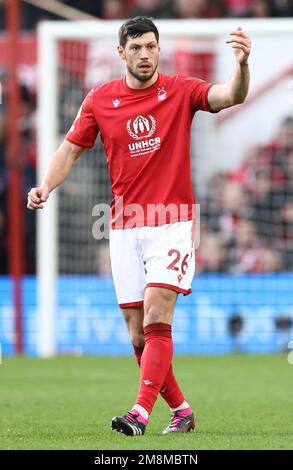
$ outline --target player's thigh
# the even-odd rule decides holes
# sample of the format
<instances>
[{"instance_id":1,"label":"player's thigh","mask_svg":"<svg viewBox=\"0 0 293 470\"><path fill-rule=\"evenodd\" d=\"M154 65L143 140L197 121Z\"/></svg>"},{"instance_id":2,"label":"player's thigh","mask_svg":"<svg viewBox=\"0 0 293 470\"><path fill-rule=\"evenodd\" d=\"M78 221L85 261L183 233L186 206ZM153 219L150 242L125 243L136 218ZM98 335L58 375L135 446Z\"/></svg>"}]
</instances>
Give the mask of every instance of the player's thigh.
<instances>
[{"instance_id":1,"label":"player's thigh","mask_svg":"<svg viewBox=\"0 0 293 470\"><path fill-rule=\"evenodd\" d=\"M172 290L178 293L183 293L185 296L191 292L191 283L194 276L195 266L195 258L193 238L193 225L192 221L187 221L155 227L145 227L151 235L145 242L143 254L146 270L146 283L147 287L159 287Z\"/></svg>"},{"instance_id":2,"label":"player's thigh","mask_svg":"<svg viewBox=\"0 0 293 470\"><path fill-rule=\"evenodd\" d=\"M140 246L135 237L135 232L130 230L110 230L110 251L112 272L115 289L119 305L122 308L135 307L141 307L143 304L143 297L145 285L145 274L143 261Z\"/></svg>"}]
</instances>

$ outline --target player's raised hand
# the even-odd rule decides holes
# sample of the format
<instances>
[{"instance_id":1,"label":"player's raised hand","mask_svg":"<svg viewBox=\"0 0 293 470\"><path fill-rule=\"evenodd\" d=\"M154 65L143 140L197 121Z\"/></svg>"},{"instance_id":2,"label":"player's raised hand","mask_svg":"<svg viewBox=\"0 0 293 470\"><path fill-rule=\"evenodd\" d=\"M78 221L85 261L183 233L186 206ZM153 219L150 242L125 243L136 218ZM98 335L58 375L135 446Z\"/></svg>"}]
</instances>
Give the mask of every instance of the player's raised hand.
<instances>
[{"instance_id":1,"label":"player's raised hand","mask_svg":"<svg viewBox=\"0 0 293 470\"><path fill-rule=\"evenodd\" d=\"M249 37L245 34L241 27L238 27L236 31L232 31L230 34L231 38L225 42L228 44L232 44L232 48L236 49L235 50L235 55L237 60L240 65L247 63L251 48L251 41Z\"/></svg>"},{"instance_id":2,"label":"player's raised hand","mask_svg":"<svg viewBox=\"0 0 293 470\"><path fill-rule=\"evenodd\" d=\"M33 210L38 209L42 209L43 207L43 203L46 202L49 196L49 191L47 186L43 186L43 187L32 188L28 194L28 197L27 208Z\"/></svg>"}]
</instances>

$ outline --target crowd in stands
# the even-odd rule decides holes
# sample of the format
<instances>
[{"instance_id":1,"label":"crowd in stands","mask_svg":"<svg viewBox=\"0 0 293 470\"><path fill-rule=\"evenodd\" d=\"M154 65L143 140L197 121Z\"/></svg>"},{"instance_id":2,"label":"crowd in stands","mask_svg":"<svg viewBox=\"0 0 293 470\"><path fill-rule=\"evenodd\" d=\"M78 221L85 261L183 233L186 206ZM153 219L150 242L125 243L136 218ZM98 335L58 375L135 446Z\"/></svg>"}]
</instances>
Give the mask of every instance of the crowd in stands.
<instances>
[{"instance_id":1,"label":"crowd in stands","mask_svg":"<svg viewBox=\"0 0 293 470\"><path fill-rule=\"evenodd\" d=\"M155 18L206 18L253 17L257 18L268 17L286 17L293 16L293 4L292 0L94 0L63 0L62 3L75 8L90 15L103 19L119 19L137 15L144 15L151 16ZM35 28L38 21L45 19L60 19L60 16L50 13L45 10L29 4L24 1L22 4L22 27L26 30L31 30ZM4 0L0 0L0 29L3 29L5 25L5 15L3 14L4 4Z\"/></svg>"},{"instance_id":2,"label":"crowd in stands","mask_svg":"<svg viewBox=\"0 0 293 470\"><path fill-rule=\"evenodd\" d=\"M273 141L264 145L251 147L246 149L243 161L239 168L231 172L214 174L208 184L208 190L206 198L201 201L201 241L197 259L198 263L198 270L205 272L222 272L245 273L270 272L293 269L293 117L286 117L281 124Z\"/></svg>"}]
</instances>

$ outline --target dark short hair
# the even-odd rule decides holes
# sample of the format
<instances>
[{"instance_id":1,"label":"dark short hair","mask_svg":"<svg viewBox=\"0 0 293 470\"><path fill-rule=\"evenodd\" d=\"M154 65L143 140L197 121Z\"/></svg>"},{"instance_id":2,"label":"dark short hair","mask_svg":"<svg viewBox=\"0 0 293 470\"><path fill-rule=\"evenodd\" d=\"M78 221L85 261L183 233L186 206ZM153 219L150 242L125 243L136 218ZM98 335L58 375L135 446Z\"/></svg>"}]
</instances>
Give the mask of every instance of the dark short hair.
<instances>
[{"instance_id":1,"label":"dark short hair","mask_svg":"<svg viewBox=\"0 0 293 470\"><path fill-rule=\"evenodd\" d=\"M157 28L153 22L151 18L144 16L138 16L129 19L123 23L119 30L119 42L120 46L125 47L128 37L134 38L139 37L148 32L154 32L157 42L159 41L159 33Z\"/></svg>"}]
</instances>

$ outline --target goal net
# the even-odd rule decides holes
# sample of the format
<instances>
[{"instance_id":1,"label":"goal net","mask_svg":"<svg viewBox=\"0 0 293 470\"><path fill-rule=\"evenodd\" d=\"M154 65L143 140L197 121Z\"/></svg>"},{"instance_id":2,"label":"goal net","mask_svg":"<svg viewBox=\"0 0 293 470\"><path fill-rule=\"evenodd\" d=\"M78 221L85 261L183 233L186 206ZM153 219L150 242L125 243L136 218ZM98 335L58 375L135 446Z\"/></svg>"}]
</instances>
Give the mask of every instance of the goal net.
<instances>
[{"instance_id":1,"label":"goal net","mask_svg":"<svg viewBox=\"0 0 293 470\"><path fill-rule=\"evenodd\" d=\"M293 116L292 109L293 103L292 20L241 20L242 27L251 37L253 44L250 62L251 76L250 93L246 103L215 115L201 112L196 114L192 130L192 170L195 192L201 207L201 242L197 259L197 272L202 273L222 273L233 275L284 272L292 269L292 242ZM103 240L95 236L96 204L110 204L112 197L106 161L101 141L99 137L94 148L84 153L67 179L55 193L51 195L46 207L38 216L38 272L39 352L43 355L73 351L74 336L70 336L71 319L85 341L91 341L91 328L99 337L108 336L115 323L119 322L111 278L106 223ZM117 53L117 33L122 22L43 22L39 28L39 61L40 71L38 137L38 171L40 180L53 153L69 129L87 92L93 87L123 75L124 65ZM160 70L168 74L183 74L218 83L226 83L233 72L235 59L231 47L225 43L229 33L238 26L239 20L161 20L156 22L159 30L161 47ZM127 332L122 328L116 332L123 344L127 342ZM97 292L96 278L104 280ZM250 295L250 285L247 281L243 289ZM93 306L99 304L100 316ZM64 345L58 348L58 340ZM181 320L184 329L184 316Z\"/></svg>"}]
</instances>

